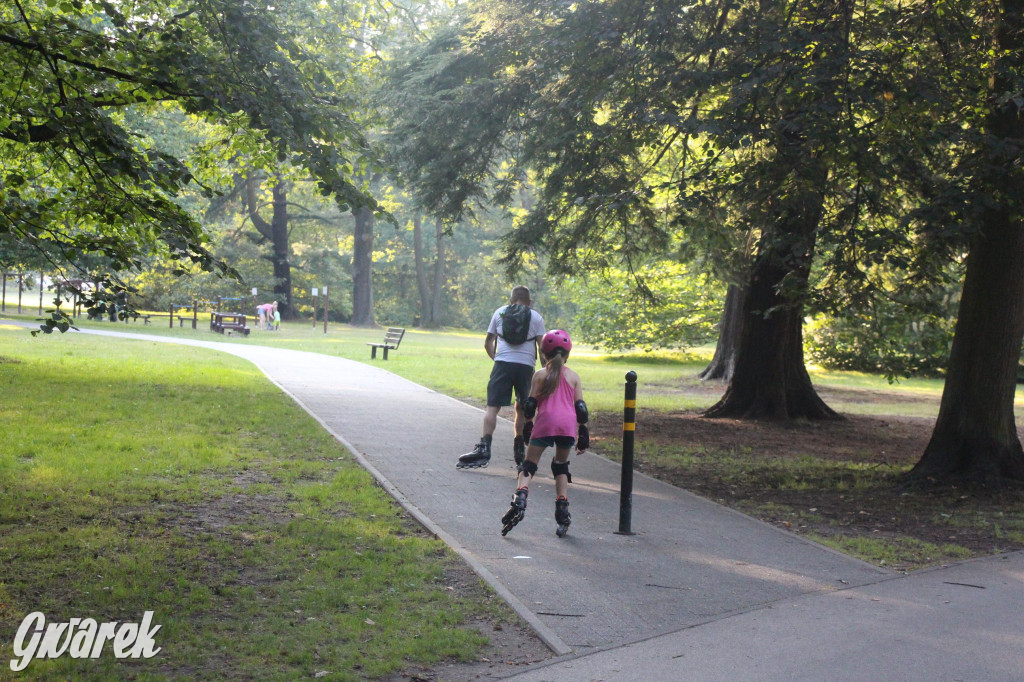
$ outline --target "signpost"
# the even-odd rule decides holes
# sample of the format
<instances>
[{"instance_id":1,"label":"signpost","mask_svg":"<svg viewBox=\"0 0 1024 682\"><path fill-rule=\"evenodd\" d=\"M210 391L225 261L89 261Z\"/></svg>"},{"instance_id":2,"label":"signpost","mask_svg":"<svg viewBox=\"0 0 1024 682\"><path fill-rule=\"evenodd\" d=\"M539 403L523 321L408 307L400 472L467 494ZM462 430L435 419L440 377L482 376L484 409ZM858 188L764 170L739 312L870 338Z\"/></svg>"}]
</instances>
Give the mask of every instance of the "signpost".
<instances>
[{"instance_id":1,"label":"signpost","mask_svg":"<svg viewBox=\"0 0 1024 682\"><path fill-rule=\"evenodd\" d=\"M317 324L317 300L319 293L319 289L315 287L311 289L311 294L313 298L313 317L312 326L315 331Z\"/></svg>"}]
</instances>

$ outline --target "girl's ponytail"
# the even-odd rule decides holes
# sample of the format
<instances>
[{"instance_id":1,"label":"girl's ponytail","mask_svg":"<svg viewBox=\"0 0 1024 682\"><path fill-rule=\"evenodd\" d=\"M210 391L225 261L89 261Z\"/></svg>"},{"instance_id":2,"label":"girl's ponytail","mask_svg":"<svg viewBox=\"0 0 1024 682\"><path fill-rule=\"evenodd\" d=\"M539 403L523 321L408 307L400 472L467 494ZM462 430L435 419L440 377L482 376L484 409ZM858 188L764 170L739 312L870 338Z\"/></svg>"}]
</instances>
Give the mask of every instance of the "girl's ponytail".
<instances>
[{"instance_id":1,"label":"girl's ponytail","mask_svg":"<svg viewBox=\"0 0 1024 682\"><path fill-rule=\"evenodd\" d=\"M539 397L543 398L552 394L558 387L561 377L567 354L564 350L558 349L550 355L546 367L547 373L542 384Z\"/></svg>"}]
</instances>

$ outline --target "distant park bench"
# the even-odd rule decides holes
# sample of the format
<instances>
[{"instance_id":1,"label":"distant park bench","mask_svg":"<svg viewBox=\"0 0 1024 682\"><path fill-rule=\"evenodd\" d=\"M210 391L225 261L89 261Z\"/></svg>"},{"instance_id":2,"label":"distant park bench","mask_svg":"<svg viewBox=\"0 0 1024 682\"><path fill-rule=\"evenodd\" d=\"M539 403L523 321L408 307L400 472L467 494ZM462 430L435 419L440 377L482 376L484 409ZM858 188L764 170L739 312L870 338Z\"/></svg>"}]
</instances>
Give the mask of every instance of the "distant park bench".
<instances>
[{"instance_id":1,"label":"distant park bench","mask_svg":"<svg viewBox=\"0 0 1024 682\"><path fill-rule=\"evenodd\" d=\"M145 325L150 325L154 318L158 319L171 317L168 313L151 313L147 314L139 314L135 320L142 320ZM175 314L171 319L171 326L173 326L173 319L176 318L179 322L179 327L184 327L185 322L193 323L193 328L195 328L193 315L183 315Z\"/></svg>"},{"instance_id":2,"label":"distant park bench","mask_svg":"<svg viewBox=\"0 0 1024 682\"><path fill-rule=\"evenodd\" d=\"M179 321L179 327L184 327L185 323L191 323L193 329L196 328L194 315L183 315L175 313L173 316L168 313L149 313L143 314L139 313L134 319L135 321L142 320L145 325L151 325L151 322L155 319L169 318L169 326L173 327L173 322L175 318Z\"/></svg>"},{"instance_id":3,"label":"distant park bench","mask_svg":"<svg viewBox=\"0 0 1024 682\"><path fill-rule=\"evenodd\" d=\"M389 327L385 335L383 342L379 343L371 342L366 344L371 346L371 359L375 359L377 348L383 348L383 359L387 360L389 350L397 350L403 337L405 332L405 328L399 328Z\"/></svg>"},{"instance_id":4,"label":"distant park bench","mask_svg":"<svg viewBox=\"0 0 1024 682\"><path fill-rule=\"evenodd\" d=\"M212 312L211 316L210 329L223 334L226 332L236 331L248 337L251 330L246 326L246 316L241 314L231 313L224 313Z\"/></svg>"}]
</instances>

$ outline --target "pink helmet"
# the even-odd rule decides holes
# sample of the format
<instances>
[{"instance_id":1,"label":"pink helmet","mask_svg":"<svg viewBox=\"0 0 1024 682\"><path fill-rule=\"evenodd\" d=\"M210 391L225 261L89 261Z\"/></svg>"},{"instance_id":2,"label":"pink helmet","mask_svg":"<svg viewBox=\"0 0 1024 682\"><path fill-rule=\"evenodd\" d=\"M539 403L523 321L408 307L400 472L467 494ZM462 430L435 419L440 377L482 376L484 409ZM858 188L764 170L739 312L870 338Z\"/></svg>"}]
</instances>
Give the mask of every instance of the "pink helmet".
<instances>
[{"instance_id":1,"label":"pink helmet","mask_svg":"<svg viewBox=\"0 0 1024 682\"><path fill-rule=\"evenodd\" d=\"M572 343L568 333L562 330L552 330L545 334L541 342L541 351L545 356L549 356L556 350L561 349L568 353L571 351Z\"/></svg>"}]
</instances>

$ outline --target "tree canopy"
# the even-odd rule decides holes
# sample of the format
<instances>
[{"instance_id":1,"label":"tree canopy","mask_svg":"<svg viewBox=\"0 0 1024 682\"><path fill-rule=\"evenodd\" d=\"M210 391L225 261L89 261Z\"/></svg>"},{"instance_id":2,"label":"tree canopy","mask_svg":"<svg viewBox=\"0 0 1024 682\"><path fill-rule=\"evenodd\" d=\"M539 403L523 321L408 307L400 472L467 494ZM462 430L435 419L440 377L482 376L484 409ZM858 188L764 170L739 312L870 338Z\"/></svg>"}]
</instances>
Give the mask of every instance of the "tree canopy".
<instances>
[{"instance_id":1,"label":"tree canopy","mask_svg":"<svg viewBox=\"0 0 1024 682\"><path fill-rule=\"evenodd\" d=\"M781 419L838 417L817 395L804 364L806 314L821 314L810 348L890 372L937 371L950 356L946 399L921 477L955 472L1024 478L1024 458L1013 426L1012 391L1024 328L1024 307L994 305L1004 294L1024 300L1024 228L1022 0L915 2L831 0L601 1L523 0L242 3L225 0L16 0L0 9L0 261L78 267L106 288L90 294L96 306L126 284L118 278L151 255L179 270L232 271L215 254L196 199L225 189L248 200L231 207L273 244L271 285L281 297L291 290L293 207L287 193L312 183L339 208L328 222L350 211L356 225L351 237L308 240L334 244L330 257L305 259L335 273L344 270L340 244L351 251L351 322L374 324L372 285L386 281L389 314L420 308L422 322L437 325L445 286L458 290L469 263L489 260L457 230L499 237L501 266L543 288L542 270L574 299L563 307L591 322L576 325L594 339L620 348L643 336L671 343L703 338L727 288L721 330L736 336L720 363L734 369L727 391L708 416ZM151 124L155 111L207 124L201 135L158 135ZM394 214L395 234L381 240L372 220L386 208ZM218 244L253 268L259 253L226 240ZM492 275L456 307L465 320L468 299L500 285ZM955 339L950 343L953 313L965 271ZM866 359L863 347L886 344Z\"/></svg>"},{"instance_id":2,"label":"tree canopy","mask_svg":"<svg viewBox=\"0 0 1024 682\"><path fill-rule=\"evenodd\" d=\"M0 157L4 160L0 183L0 232L48 254L60 252L59 268L78 262L83 254L97 252L109 258L110 267L103 273L89 273L112 293L118 289L118 273L139 265L141 256L160 249L176 260L227 273L231 268L211 256L202 227L175 199L197 178L182 158L147 144L130 125L129 111L171 106L225 126L216 146L257 145L278 158L304 167L317 179L321 193L332 195L342 208L378 206L351 178L356 168L370 160L363 134L351 115L352 95L347 93L335 63L330 70L302 43L289 22L289 0L274 5L226 0L141 1L115 4L104 0L17 0L0 8ZM232 134L252 130L259 135Z\"/></svg>"},{"instance_id":3,"label":"tree canopy","mask_svg":"<svg viewBox=\"0 0 1024 682\"><path fill-rule=\"evenodd\" d=\"M939 287L968 250L965 294L953 347L947 396L924 472L1024 478L1024 459L1013 427L1012 390L1024 319L1015 304L1001 317L992 300L1020 289L1021 169L1023 55L1020 0L926 3L776 0L753 2L562 2L558 0L494 0L478 4L461 27L418 52L400 72L398 143L423 206L456 218L476 196L504 199L532 172L540 185L536 206L505 238L504 263L514 271L534 250L544 251L555 274L621 266L635 272L648 254L678 240L749 254L748 269L732 276L745 287L735 374L723 399L708 411L709 416L826 419L837 416L815 396L803 363L803 318L806 305L835 310L898 293L892 273L902 273L911 286ZM968 378L980 367L986 372L985 399L965 389ZM967 404L986 405L991 417L963 412Z\"/></svg>"}]
</instances>

